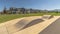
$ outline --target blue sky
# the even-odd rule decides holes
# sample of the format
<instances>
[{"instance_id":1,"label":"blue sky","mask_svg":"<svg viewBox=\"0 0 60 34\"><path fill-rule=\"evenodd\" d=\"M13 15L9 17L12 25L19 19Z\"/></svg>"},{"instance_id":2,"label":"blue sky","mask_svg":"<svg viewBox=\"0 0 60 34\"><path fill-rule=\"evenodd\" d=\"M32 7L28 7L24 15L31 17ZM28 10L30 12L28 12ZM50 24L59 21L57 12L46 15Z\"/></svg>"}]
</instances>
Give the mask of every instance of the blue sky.
<instances>
[{"instance_id":1,"label":"blue sky","mask_svg":"<svg viewBox=\"0 0 60 34\"><path fill-rule=\"evenodd\" d=\"M22 7L27 8L40 9L44 9L51 10L56 9L60 9L60 0L0 0L0 10L3 10L4 6L6 6L6 8L13 7L19 7L17 8Z\"/></svg>"}]
</instances>

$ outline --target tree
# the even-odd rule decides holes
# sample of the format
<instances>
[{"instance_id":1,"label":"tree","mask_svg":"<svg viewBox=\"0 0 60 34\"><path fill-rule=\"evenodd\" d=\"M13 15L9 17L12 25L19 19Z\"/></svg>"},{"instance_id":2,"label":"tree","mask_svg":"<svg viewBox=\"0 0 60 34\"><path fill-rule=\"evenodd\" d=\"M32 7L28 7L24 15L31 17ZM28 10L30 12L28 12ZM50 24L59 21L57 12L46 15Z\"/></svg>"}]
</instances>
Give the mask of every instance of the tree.
<instances>
[{"instance_id":1,"label":"tree","mask_svg":"<svg viewBox=\"0 0 60 34\"><path fill-rule=\"evenodd\" d=\"M7 14L6 7L4 7L3 13L6 14Z\"/></svg>"}]
</instances>

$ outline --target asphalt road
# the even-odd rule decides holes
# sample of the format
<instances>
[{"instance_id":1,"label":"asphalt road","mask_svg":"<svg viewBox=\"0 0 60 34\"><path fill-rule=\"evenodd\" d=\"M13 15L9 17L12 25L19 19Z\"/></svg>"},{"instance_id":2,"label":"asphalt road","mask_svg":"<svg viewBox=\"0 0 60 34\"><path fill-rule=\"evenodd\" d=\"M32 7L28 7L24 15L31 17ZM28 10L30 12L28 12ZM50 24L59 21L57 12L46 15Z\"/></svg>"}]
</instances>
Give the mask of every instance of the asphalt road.
<instances>
[{"instance_id":1,"label":"asphalt road","mask_svg":"<svg viewBox=\"0 0 60 34\"><path fill-rule=\"evenodd\" d=\"M60 18L58 19L49 26L46 28L41 32L38 34L60 34Z\"/></svg>"}]
</instances>

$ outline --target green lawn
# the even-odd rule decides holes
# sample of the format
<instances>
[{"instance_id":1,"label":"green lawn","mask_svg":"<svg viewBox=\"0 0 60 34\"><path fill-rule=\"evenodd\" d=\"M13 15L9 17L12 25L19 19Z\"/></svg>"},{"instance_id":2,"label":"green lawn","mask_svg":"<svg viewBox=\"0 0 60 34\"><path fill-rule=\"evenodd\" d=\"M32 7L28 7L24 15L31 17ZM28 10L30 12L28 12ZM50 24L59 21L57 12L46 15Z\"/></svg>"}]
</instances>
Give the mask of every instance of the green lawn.
<instances>
[{"instance_id":1,"label":"green lawn","mask_svg":"<svg viewBox=\"0 0 60 34\"><path fill-rule=\"evenodd\" d=\"M32 16L39 16L44 15L39 13L37 14L15 14L5 15L7 14L3 15L0 15L0 23L8 21L13 19L25 17Z\"/></svg>"},{"instance_id":2,"label":"green lawn","mask_svg":"<svg viewBox=\"0 0 60 34\"><path fill-rule=\"evenodd\" d=\"M0 15L0 23L8 21L13 19L25 17L32 16L41 16L46 14L53 15L57 15L55 16L60 15L60 13L34 13L32 14L14 14L6 15L8 14L2 15Z\"/></svg>"}]
</instances>

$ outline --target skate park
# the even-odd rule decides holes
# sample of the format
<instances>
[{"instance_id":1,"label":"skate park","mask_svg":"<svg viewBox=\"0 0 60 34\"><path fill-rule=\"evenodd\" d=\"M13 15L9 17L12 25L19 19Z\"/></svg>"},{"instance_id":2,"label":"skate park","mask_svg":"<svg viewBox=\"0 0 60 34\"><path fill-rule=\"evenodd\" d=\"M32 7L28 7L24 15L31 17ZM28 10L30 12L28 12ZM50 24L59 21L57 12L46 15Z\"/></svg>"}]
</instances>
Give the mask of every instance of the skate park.
<instances>
[{"instance_id":1,"label":"skate park","mask_svg":"<svg viewBox=\"0 0 60 34\"><path fill-rule=\"evenodd\" d=\"M45 15L43 16L34 16L21 18L16 19L5 22L0 24L0 34L50 34L48 33L53 34L60 33L59 30L59 24L60 18L59 20L60 16L53 16L49 15Z\"/></svg>"}]
</instances>

